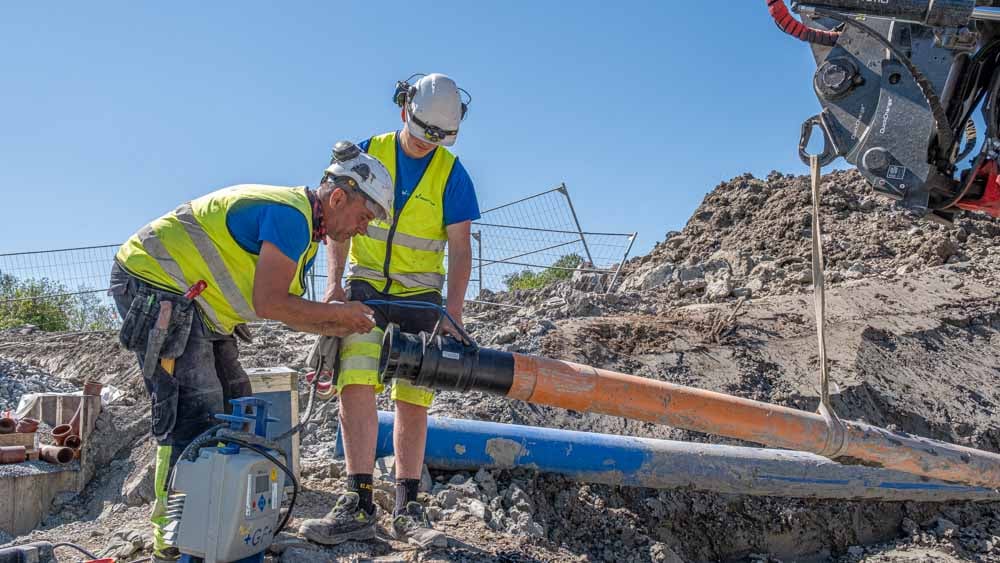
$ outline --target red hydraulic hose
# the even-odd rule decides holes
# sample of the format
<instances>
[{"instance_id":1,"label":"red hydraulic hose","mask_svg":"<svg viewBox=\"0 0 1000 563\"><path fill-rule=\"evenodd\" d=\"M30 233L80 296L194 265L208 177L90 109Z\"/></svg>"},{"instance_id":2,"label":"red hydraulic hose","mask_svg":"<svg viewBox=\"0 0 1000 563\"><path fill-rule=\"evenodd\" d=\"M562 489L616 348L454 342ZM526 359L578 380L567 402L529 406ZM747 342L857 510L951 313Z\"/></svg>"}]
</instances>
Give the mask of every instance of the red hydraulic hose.
<instances>
[{"instance_id":1,"label":"red hydraulic hose","mask_svg":"<svg viewBox=\"0 0 1000 563\"><path fill-rule=\"evenodd\" d=\"M797 20L789 11L783 0L766 0L769 12L779 28L784 32L803 41L828 46L833 46L839 37L839 33L810 27Z\"/></svg>"}]
</instances>

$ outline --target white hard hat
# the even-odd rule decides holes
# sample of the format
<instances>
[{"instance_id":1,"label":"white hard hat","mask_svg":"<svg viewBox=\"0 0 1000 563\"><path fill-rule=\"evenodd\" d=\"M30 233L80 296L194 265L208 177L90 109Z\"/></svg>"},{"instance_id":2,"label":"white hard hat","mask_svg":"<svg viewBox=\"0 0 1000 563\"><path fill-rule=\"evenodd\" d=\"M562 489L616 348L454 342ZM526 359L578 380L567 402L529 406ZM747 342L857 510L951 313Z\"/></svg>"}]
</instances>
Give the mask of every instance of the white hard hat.
<instances>
[{"instance_id":1,"label":"white hard hat","mask_svg":"<svg viewBox=\"0 0 1000 563\"><path fill-rule=\"evenodd\" d=\"M460 90L451 78L443 74L433 73L422 77L410 88L405 98L405 108L407 115L407 126L410 133L417 138L436 145L451 146L455 143L460 124L467 110L467 104L461 99Z\"/></svg>"},{"instance_id":2,"label":"white hard hat","mask_svg":"<svg viewBox=\"0 0 1000 563\"><path fill-rule=\"evenodd\" d=\"M394 186L393 181L388 171L380 161L374 157L361 151L359 147L348 141L339 141L334 146L330 166L324 170L327 177L332 176L335 183L341 187L345 186L359 190L370 200L375 204L384 215L378 218L386 220L391 217L393 213Z\"/></svg>"}]
</instances>

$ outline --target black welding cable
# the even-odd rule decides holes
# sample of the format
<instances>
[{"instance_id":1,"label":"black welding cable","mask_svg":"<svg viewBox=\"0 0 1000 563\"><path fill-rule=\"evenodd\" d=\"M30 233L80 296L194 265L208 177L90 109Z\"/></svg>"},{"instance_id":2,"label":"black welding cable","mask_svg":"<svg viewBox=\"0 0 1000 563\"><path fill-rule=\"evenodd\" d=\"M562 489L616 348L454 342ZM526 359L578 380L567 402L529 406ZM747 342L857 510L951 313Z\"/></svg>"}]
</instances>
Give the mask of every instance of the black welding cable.
<instances>
[{"instance_id":1,"label":"black welding cable","mask_svg":"<svg viewBox=\"0 0 1000 563\"><path fill-rule=\"evenodd\" d=\"M68 547L76 550L93 560L99 559L98 557L85 549L79 545L68 542L59 542L52 545L53 549L60 547Z\"/></svg>"}]
</instances>

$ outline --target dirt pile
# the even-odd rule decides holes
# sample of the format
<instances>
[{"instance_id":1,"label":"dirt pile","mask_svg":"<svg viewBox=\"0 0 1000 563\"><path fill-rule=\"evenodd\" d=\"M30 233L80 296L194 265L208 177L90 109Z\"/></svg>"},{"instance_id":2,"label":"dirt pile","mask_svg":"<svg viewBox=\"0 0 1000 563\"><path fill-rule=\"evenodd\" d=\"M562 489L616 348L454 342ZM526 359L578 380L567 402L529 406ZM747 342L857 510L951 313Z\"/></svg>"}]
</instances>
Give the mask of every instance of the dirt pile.
<instances>
[{"instance_id":1,"label":"dirt pile","mask_svg":"<svg viewBox=\"0 0 1000 563\"><path fill-rule=\"evenodd\" d=\"M623 270L622 292L657 289L661 299L691 296L708 303L735 297L780 294L807 290L812 282L810 269L811 243L811 206L809 178L772 173L764 180L745 175L723 183L709 193L681 232L671 232L646 256L632 260ZM953 226L945 226L904 213L885 197L877 195L858 172L838 171L823 177L821 213L828 284L871 277L893 278L944 264L965 263L973 267L970 274L976 275L979 268L994 269L999 251L993 241L1000 232L1000 223L981 214L969 214L958 219Z\"/></svg>"},{"instance_id":2,"label":"dirt pile","mask_svg":"<svg viewBox=\"0 0 1000 563\"><path fill-rule=\"evenodd\" d=\"M625 263L617 291L599 296L583 290L594 285L585 273L539 290L487 296L509 307L470 305L466 313L467 328L483 346L550 356L662 380L810 410L817 408L817 358L808 273L810 222L807 178L772 174L765 181L744 176L722 184L709 194L681 233L671 233L648 255ZM387 538L388 517L382 511L380 539L325 550L286 533L274 547L273 561L365 560L498 561L703 561L710 560L791 561L1000 561L1000 510L992 505L793 500L681 490L655 490L582 484L528 471L485 470L470 474L429 471L422 495L436 524L453 538L448 548L417 554ZM1000 451L1000 289L1000 257L992 244L1000 228L995 220L967 216L949 228L908 217L874 194L856 173L837 172L825 177L823 207L828 271L832 280L828 298L828 345L836 391L833 406L842 416L991 451ZM59 499L53 516L31 538L72 538L96 549L112 545L136 558L147 549L145 515L150 500L148 410L133 356L120 350L113 334L7 334L0 337L0 358L43 370L77 385L89 374L127 391L117 411L109 408L108 433L126 443L79 498ZM440 393L430 413L435 415L659 438L735 443L727 439L613 417L548 408L477 394ZM338 405L331 403L302 443L303 491L293 524L326 513L345 484L343 461L331 459ZM246 367L284 365L302 370L312 338L275 325L255 326L255 342L240 349ZM386 509L392 497L391 468L377 470L376 500ZM379 408L392 408L384 395Z\"/></svg>"}]
</instances>

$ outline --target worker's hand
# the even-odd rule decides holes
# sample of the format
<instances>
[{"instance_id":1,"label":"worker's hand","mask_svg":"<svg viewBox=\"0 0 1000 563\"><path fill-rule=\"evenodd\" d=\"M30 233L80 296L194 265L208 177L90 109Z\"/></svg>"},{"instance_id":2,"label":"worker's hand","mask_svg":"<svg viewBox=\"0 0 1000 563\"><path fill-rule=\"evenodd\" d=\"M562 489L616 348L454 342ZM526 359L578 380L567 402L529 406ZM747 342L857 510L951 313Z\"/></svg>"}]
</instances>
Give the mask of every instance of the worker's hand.
<instances>
[{"instance_id":1,"label":"worker's hand","mask_svg":"<svg viewBox=\"0 0 1000 563\"><path fill-rule=\"evenodd\" d=\"M338 283L335 283L328 286L324 296L324 302L340 302L342 303L347 301L345 289Z\"/></svg>"},{"instance_id":2,"label":"worker's hand","mask_svg":"<svg viewBox=\"0 0 1000 563\"><path fill-rule=\"evenodd\" d=\"M448 313L457 324L457 327L452 324L447 318L443 318L441 324L441 331L445 334L453 336L457 340L461 342L466 342L459 329L464 329L461 309L454 309L450 307L447 307Z\"/></svg>"},{"instance_id":3,"label":"worker's hand","mask_svg":"<svg viewBox=\"0 0 1000 563\"><path fill-rule=\"evenodd\" d=\"M335 322L336 328L330 333L334 336L338 336L342 337L350 334L357 333L365 334L371 331L375 326L374 313L371 308L358 301L349 301L349 302L331 305L336 308L337 314L337 318Z\"/></svg>"}]
</instances>

